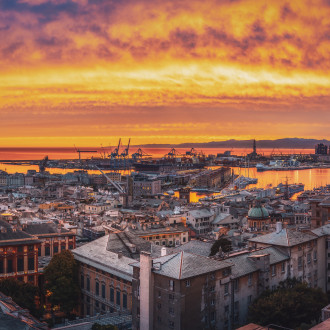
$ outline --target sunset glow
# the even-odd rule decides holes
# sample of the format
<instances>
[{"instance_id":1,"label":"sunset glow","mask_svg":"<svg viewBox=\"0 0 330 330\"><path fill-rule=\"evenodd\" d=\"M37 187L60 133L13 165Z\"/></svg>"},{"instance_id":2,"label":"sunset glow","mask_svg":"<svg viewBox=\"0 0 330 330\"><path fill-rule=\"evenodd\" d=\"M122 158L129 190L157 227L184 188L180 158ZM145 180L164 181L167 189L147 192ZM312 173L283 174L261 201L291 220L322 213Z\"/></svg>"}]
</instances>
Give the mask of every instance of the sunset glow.
<instances>
[{"instance_id":1,"label":"sunset glow","mask_svg":"<svg viewBox=\"0 0 330 330\"><path fill-rule=\"evenodd\" d=\"M330 2L326 0L276 1L247 1L213 0L209 1L179 0L148 1L144 0L5 0L0 2L0 71L1 146L86 146L116 143L119 137L126 139L131 136L133 144L154 143L202 142L231 139L273 139L285 137L328 138L330 116Z\"/></svg>"}]
</instances>

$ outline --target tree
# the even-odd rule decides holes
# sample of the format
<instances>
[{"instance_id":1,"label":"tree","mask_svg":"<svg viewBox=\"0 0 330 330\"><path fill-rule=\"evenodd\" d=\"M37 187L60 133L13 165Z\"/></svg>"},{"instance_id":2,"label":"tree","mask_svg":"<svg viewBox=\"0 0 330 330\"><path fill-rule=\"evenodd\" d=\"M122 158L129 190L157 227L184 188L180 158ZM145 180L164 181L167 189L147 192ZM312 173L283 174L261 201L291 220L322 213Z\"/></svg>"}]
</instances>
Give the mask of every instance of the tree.
<instances>
[{"instance_id":1,"label":"tree","mask_svg":"<svg viewBox=\"0 0 330 330\"><path fill-rule=\"evenodd\" d=\"M219 252L219 251L220 246L223 252L228 252L232 250L231 241L225 238L220 238L216 241L215 241L211 248L210 256L214 256L215 254Z\"/></svg>"},{"instance_id":2,"label":"tree","mask_svg":"<svg viewBox=\"0 0 330 330\"><path fill-rule=\"evenodd\" d=\"M24 309L28 309L33 316L40 317L41 315L41 310L37 308L36 303L36 297L39 296L39 288L29 283L25 283L12 278L8 278L0 281L0 291L4 294L12 298L14 302Z\"/></svg>"},{"instance_id":3,"label":"tree","mask_svg":"<svg viewBox=\"0 0 330 330\"><path fill-rule=\"evenodd\" d=\"M277 325L293 328L298 327L303 323L310 324L315 321L319 321L322 308L327 305L328 300L326 295L318 288L316 289L308 287L307 283L302 283L293 278L280 283L280 285L276 290L272 291L269 290L265 292L255 300L249 309L249 321L262 325L276 324Z\"/></svg>"},{"instance_id":4,"label":"tree","mask_svg":"<svg viewBox=\"0 0 330 330\"><path fill-rule=\"evenodd\" d=\"M45 269L44 273L45 277L45 289L47 290L46 295L53 306L58 305L62 311L69 315L77 305L80 295L80 288L78 282L78 265L70 251L64 249L60 254L56 254Z\"/></svg>"}]
</instances>

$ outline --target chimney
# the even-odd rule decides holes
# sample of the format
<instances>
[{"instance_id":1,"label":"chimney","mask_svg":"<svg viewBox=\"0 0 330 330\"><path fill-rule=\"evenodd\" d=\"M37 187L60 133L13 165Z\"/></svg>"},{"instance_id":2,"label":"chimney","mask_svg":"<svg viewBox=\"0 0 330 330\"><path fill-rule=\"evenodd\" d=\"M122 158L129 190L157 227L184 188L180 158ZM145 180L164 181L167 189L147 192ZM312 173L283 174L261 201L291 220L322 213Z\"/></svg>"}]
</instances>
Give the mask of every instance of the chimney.
<instances>
[{"instance_id":1,"label":"chimney","mask_svg":"<svg viewBox=\"0 0 330 330\"><path fill-rule=\"evenodd\" d=\"M151 254L147 252L141 252L140 259L140 330L153 330L153 286L152 265L152 261Z\"/></svg>"},{"instance_id":2,"label":"chimney","mask_svg":"<svg viewBox=\"0 0 330 330\"><path fill-rule=\"evenodd\" d=\"M161 250L161 256L166 256L167 255L167 251L166 247L162 247Z\"/></svg>"},{"instance_id":3,"label":"chimney","mask_svg":"<svg viewBox=\"0 0 330 330\"><path fill-rule=\"evenodd\" d=\"M117 255L118 255L118 259L122 258L123 254L122 251L119 251Z\"/></svg>"},{"instance_id":4,"label":"chimney","mask_svg":"<svg viewBox=\"0 0 330 330\"><path fill-rule=\"evenodd\" d=\"M276 222L276 232L277 234L281 232L282 228L282 222Z\"/></svg>"}]
</instances>

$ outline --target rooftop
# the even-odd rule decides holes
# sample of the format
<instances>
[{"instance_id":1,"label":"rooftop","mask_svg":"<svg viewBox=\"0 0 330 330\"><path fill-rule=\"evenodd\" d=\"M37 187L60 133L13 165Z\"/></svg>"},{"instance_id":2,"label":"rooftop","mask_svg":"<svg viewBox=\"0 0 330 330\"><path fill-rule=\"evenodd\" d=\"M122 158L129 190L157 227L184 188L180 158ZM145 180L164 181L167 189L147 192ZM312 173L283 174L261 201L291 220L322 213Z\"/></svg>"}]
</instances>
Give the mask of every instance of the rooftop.
<instances>
[{"instance_id":1,"label":"rooftop","mask_svg":"<svg viewBox=\"0 0 330 330\"><path fill-rule=\"evenodd\" d=\"M240 277L259 270L258 268L253 260L249 257L258 255L263 254L263 255L267 254L270 258L270 265L282 262L289 259L289 256L282 252L278 249L274 247L268 247L266 248L247 253L240 254L229 258L225 259L233 264L232 270L232 274L234 278Z\"/></svg>"},{"instance_id":2,"label":"rooftop","mask_svg":"<svg viewBox=\"0 0 330 330\"><path fill-rule=\"evenodd\" d=\"M274 245L287 247L291 247L306 242L311 241L317 239L314 235L290 229L282 229L279 233L275 232L249 239L250 242L267 244L270 245Z\"/></svg>"},{"instance_id":3,"label":"rooftop","mask_svg":"<svg viewBox=\"0 0 330 330\"><path fill-rule=\"evenodd\" d=\"M225 261L220 261L182 251L180 252L153 259L153 266L154 264L153 272L158 274L179 280L189 278L200 275L205 274L219 270L232 266L231 262ZM133 266L140 267L140 263L134 263Z\"/></svg>"},{"instance_id":4,"label":"rooftop","mask_svg":"<svg viewBox=\"0 0 330 330\"><path fill-rule=\"evenodd\" d=\"M208 257L210 254L211 248L213 244L208 242L205 242L197 240L192 240L176 248L175 251L182 251L199 255Z\"/></svg>"}]
</instances>

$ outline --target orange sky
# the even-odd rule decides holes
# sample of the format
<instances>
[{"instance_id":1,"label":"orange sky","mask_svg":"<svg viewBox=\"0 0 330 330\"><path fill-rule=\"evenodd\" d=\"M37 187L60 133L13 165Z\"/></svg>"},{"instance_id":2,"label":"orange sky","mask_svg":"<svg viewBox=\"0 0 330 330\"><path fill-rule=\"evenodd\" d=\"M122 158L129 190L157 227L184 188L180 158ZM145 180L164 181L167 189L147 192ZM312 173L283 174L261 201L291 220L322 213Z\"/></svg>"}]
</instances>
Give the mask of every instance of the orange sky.
<instances>
[{"instance_id":1,"label":"orange sky","mask_svg":"<svg viewBox=\"0 0 330 330\"><path fill-rule=\"evenodd\" d=\"M5 0L0 3L0 117L1 121L0 146L83 146L116 144L119 137L126 139L132 137L132 144L157 143L201 142L230 139L272 139L286 137L329 138L330 118L330 0L271 1L187 0Z\"/></svg>"}]
</instances>

